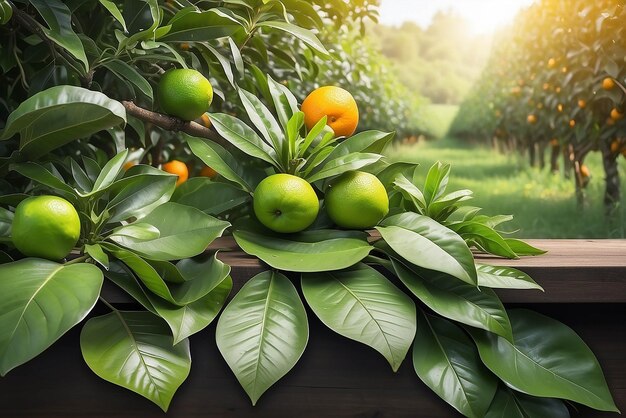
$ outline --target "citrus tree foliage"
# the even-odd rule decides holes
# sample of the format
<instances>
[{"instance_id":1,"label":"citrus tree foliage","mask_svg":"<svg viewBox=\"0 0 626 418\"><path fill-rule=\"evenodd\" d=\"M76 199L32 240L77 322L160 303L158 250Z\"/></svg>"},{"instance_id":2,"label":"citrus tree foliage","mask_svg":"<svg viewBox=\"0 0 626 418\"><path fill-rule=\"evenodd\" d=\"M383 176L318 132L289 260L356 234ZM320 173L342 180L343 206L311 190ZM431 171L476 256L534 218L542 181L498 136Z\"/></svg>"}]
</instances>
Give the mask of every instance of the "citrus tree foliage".
<instances>
[{"instance_id":1,"label":"citrus tree foliage","mask_svg":"<svg viewBox=\"0 0 626 418\"><path fill-rule=\"evenodd\" d=\"M174 395L191 370L189 338L217 320L216 345L253 403L296 365L310 338L305 302L324 324L339 334L372 347L397 371L410 351L416 375L454 409L469 417L502 416L513 402L525 417L541 410L567 417L564 399L604 411L617 411L595 356L573 330L556 321L526 310L506 310L492 288L542 290L524 272L476 263L471 249L509 258L543 253L526 243L503 236L497 228L511 217L487 216L469 205L471 190L448 191L449 165L434 164L422 184L416 164L387 162L382 153L395 134L376 130L362 131L348 138L335 137L325 117L308 130L296 95L280 81L318 56L332 61L332 55L311 29L324 20L338 26L370 14L368 3L327 2L311 4L297 1L222 2L152 1L1 1L2 63L2 96L6 123L1 133L3 186L0 210L0 372L3 376L38 355L87 317L98 300L112 311L104 316L90 316L81 328L80 345L85 363L101 378L144 396L166 411ZM61 261L22 256L13 246L11 235L15 207L29 195L51 194L66 198L78 212L82 231L73 252ZM254 217L253 203L256 186L274 172L295 175L311 184L320 200L319 216L307 230L286 235L268 230ZM353 169L373 173L383 185L390 203L389 214L371 231L341 229L329 218L322 200L330 181ZM158 113L154 87L166 67L192 67L210 76L220 100L201 121L203 125ZM228 233L243 251L263 261L268 269L252 278L229 300L233 284L231 270L208 245ZM176 177L156 167L171 156L211 167L218 176L192 178L176 187ZM136 311L120 311L100 294L104 282L118 287L137 303ZM266 73L257 65L277 64ZM299 59L283 63L286 53Z\"/></svg>"},{"instance_id":2,"label":"citrus tree foliage","mask_svg":"<svg viewBox=\"0 0 626 418\"><path fill-rule=\"evenodd\" d=\"M603 156L607 184L606 203L612 206L619 201L619 180L615 161L623 150L626 156L626 143L624 139L626 126L624 119L626 69L623 58L626 51L623 22L626 12L621 2L608 0L591 2L578 1L543 0L522 11L511 29L501 33L485 71L465 102L452 128L453 134L469 138L495 139L505 148L530 152L531 163L535 162L535 150L539 148L543 162L543 150L547 147L552 148L552 169L558 170L557 162L561 149L565 155L566 173L574 167L577 186L583 187L588 177L582 168L585 156L592 151L600 151Z\"/></svg>"}]
</instances>

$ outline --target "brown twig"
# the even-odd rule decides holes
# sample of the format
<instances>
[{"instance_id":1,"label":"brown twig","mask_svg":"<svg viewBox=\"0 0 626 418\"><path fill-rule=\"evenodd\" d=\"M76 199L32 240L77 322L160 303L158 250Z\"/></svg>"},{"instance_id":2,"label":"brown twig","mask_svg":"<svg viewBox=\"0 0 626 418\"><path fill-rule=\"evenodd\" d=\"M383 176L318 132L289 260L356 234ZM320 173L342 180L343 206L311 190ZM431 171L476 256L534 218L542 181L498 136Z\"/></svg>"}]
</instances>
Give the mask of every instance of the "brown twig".
<instances>
[{"instance_id":1,"label":"brown twig","mask_svg":"<svg viewBox=\"0 0 626 418\"><path fill-rule=\"evenodd\" d=\"M144 121L149 122L166 130L171 131L180 131L195 137L205 138L215 142L223 146L227 146L228 142L226 141L216 133L210 129L193 121L184 121L178 118L151 111L140 107L130 101L122 101L122 103L128 113Z\"/></svg>"}]
</instances>

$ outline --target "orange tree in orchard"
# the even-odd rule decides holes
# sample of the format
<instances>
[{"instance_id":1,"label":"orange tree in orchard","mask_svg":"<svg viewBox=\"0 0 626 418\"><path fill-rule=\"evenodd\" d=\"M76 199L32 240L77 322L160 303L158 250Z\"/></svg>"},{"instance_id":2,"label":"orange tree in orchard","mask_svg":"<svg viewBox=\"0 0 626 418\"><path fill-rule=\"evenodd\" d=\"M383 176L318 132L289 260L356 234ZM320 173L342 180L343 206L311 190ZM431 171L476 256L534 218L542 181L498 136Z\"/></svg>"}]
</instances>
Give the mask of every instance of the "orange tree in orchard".
<instances>
[{"instance_id":1,"label":"orange tree in orchard","mask_svg":"<svg viewBox=\"0 0 626 418\"><path fill-rule=\"evenodd\" d=\"M538 410L551 417L569 417L567 401L604 411L617 411L595 356L572 329L535 311L505 308L492 288L540 290L540 286L522 271L476 263L471 249L507 258L542 254L541 250L497 232L505 217L484 215L466 203L473 197L470 190L447 191L450 165L436 164L427 171L409 163L389 163L382 153L395 134L376 130L359 131L359 124L386 119L405 129L399 116L411 107L381 100L392 90L372 89L367 100L381 99L376 111L358 112L367 87L336 83L294 95L313 79L315 68L340 69L345 51L330 53L320 40L333 31L337 37L377 12L370 2L235 1L190 3L186 1L0 0L0 114L3 125L0 138L0 373L8 386L23 364L41 353L81 321L80 346L85 363L100 378L142 395L166 411L174 395L191 370L189 337L216 321L216 345L253 404L298 362L310 338L305 302L326 326L379 352L396 372L410 351L416 376L452 407L467 417L502 416L513 403L524 417ZM221 235L231 235L242 250L264 262L268 270L250 278L228 302L233 285L229 266L207 247ZM134 311L120 311L100 294L105 280L137 302ZM379 74L378 69L359 64L353 79ZM98 302L109 314L90 313Z\"/></svg>"},{"instance_id":2,"label":"orange tree in orchard","mask_svg":"<svg viewBox=\"0 0 626 418\"><path fill-rule=\"evenodd\" d=\"M521 12L511 30L501 33L485 71L472 93L462 105L460 112L452 127L452 134L470 138L487 138L510 152L527 152L531 165L545 165L544 154L549 149L551 170L559 171L559 157L563 156L564 175L575 178L579 199L584 199L583 189L587 181L581 170L586 156L591 152L601 152L605 176L606 183L605 202L609 213L620 203L620 188L617 160L626 148L626 122L623 118L626 101L626 66L623 61L626 48L626 29L623 24L626 14L623 3L611 0L588 1L541 0Z\"/></svg>"}]
</instances>

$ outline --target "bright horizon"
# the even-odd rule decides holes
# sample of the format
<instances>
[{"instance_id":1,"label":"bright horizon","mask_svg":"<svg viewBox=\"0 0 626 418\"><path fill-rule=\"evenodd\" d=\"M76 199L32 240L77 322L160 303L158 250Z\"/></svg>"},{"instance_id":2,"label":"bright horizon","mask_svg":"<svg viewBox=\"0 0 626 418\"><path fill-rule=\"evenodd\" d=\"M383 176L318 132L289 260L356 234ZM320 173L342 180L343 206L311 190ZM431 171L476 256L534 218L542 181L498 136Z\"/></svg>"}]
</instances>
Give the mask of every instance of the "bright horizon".
<instances>
[{"instance_id":1,"label":"bright horizon","mask_svg":"<svg viewBox=\"0 0 626 418\"><path fill-rule=\"evenodd\" d=\"M471 30L476 34L491 34L501 27L510 23L520 9L531 4L534 0L440 0L436 1L428 0L381 0L380 15L380 24L398 26L405 22L413 22L424 28L428 27L434 15L439 11L452 11L459 15L467 20Z\"/></svg>"}]
</instances>

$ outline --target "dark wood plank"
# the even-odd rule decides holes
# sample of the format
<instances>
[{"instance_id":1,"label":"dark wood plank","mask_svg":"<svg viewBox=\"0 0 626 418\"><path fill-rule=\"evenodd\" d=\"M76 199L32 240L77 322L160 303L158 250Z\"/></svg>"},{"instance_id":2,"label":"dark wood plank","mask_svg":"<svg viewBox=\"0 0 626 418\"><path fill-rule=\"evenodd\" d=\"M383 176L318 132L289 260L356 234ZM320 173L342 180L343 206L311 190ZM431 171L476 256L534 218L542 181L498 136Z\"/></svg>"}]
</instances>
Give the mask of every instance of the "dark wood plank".
<instances>
[{"instance_id":1,"label":"dark wood plank","mask_svg":"<svg viewBox=\"0 0 626 418\"><path fill-rule=\"evenodd\" d=\"M310 313L311 337L306 352L294 370L267 392L255 407L251 406L247 397L221 357L214 341L214 325L192 338L193 367L189 378L178 392L167 415L172 418L229 417L415 417L437 418L461 416L428 390L413 373L410 356L395 375L381 356L369 348L334 334L322 325ZM93 375L81 359L78 343L78 331L74 330L64 337L48 351L32 361L14 370L0 380L0 418L83 418L87 417L136 418L164 416L157 407L139 396L101 380ZM622 410L626 410L626 364L623 360L626 349L626 328L621 324L626 313L624 305L554 305L540 304L531 307L563 321L577 331L595 352L605 371L606 377L617 404ZM610 417L618 415L594 411L582 407L571 416L583 418Z\"/></svg>"}]
</instances>

